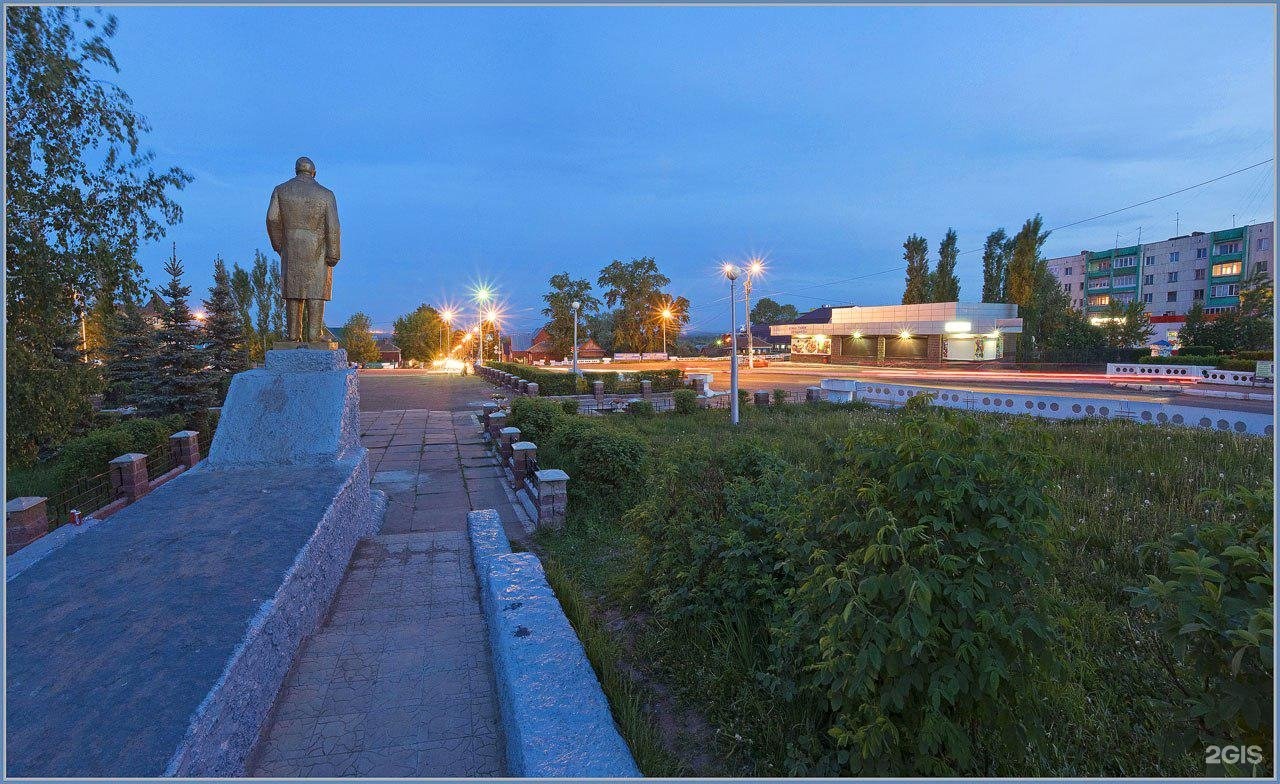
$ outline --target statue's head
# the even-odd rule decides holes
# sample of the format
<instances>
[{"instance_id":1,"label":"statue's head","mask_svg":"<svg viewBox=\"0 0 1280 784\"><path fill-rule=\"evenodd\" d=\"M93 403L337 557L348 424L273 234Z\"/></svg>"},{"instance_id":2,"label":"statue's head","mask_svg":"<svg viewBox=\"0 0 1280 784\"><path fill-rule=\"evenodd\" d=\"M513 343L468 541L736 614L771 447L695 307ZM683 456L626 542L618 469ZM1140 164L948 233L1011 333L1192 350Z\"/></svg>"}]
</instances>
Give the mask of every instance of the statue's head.
<instances>
[{"instance_id":1,"label":"statue's head","mask_svg":"<svg viewBox=\"0 0 1280 784\"><path fill-rule=\"evenodd\" d=\"M295 166L295 174L301 175L305 174L309 176L314 177L316 173L316 169L312 160L304 156L297 159Z\"/></svg>"}]
</instances>

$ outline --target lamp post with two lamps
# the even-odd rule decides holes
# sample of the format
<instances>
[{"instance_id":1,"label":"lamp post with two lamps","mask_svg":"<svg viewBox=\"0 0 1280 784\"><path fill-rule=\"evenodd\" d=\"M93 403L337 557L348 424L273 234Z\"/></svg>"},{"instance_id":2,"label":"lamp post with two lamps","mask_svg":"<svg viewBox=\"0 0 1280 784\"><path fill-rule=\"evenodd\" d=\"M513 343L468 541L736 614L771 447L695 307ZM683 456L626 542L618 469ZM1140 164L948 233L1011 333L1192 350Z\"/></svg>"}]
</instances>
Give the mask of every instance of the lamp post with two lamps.
<instances>
[{"instance_id":1,"label":"lamp post with two lamps","mask_svg":"<svg viewBox=\"0 0 1280 784\"><path fill-rule=\"evenodd\" d=\"M746 273L743 286L745 302L744 307L749 368L754 368L753 337L751 327L750 301L753 277L760 275L763 271L763 263L757 258L753 258L745 269Z\"/></svg>"},{"instance_id":2,"label":"lamp post with two lamps","mask_svg":"<svg viewBox=\"0 0 1280 784\"><path fill-rule=\"evenodd\" d=\"M573 338L572 361L572 373L576 376L581 376L578 363L578 328L579 312L582 304L580 300L573 300L571 305L573 316Z\"/></svg>"}]
</instances>

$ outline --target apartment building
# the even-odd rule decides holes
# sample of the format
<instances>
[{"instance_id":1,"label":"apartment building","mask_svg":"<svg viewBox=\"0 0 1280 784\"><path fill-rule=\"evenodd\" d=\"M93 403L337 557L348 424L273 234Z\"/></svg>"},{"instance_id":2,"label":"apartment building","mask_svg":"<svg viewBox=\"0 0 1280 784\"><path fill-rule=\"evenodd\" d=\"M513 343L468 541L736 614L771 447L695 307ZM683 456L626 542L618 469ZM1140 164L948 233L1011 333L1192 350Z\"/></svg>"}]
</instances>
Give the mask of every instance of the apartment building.
<instances>
[{"instance_id":1,"label":"apartment building","mask_svg":"<svg viewBox=\"0 0 1280 784\"><path fill-rule=\"evenodd\" d=\"M1142 302L1152 318L1167 317L1180 321L1198 300L1210 315L1239 305L1238 293L1241 282L1256 270L1264 272L1274 281L1273 221L1211 232L1196 232L1157 242L1098 251L1083 251L1075 255L1048 259L1048 268L1070 296L1073 306L1090 314L1102 314L1112 302L1123 304L1136 300Z\"/></svg>"}]
</instances>

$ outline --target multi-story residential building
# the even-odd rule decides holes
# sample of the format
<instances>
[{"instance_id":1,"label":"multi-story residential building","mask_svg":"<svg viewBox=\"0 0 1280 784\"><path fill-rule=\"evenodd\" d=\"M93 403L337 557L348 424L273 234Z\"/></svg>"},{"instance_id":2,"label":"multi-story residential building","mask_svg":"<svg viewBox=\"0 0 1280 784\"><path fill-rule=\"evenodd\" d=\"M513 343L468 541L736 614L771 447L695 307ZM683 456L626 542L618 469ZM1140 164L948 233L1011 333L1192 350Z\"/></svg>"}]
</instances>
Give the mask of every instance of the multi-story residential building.
<instances>
[{"instance_id":1,"label":"multi-story residential building","mask_svg":"<svg viewBox=\"0 0 1280 784\"><path fill-rule=\"evenodd\" d=\"M1196 232L1158 242L1098 251L1083 251L1075 255L1048 259L1047 266L1070 296L1073 307L1099 317L1113 301L1122 304L1136 300L1142 302L1155 323L1179 323L1197 300L1202 303L1207 314L1214 314L1239 305L1238 291L1241 282L1255 271L1265 272L1274 283L1273 222L1209 232Z\"/></svg>"}]
</instances>

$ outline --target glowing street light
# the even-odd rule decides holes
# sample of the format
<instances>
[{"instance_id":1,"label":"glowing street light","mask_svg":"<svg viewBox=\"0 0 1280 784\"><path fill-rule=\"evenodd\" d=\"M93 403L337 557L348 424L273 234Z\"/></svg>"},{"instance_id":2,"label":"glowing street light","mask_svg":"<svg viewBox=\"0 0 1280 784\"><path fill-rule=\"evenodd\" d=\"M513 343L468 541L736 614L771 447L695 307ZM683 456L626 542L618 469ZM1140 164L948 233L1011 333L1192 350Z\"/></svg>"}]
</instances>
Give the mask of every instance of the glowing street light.
<instances>
[{"instance_id":1,"label":"glowing street light","mask_svg":"<svg viewBox=\"0 0 1280 784\"><path fill-rule=\"evenodd\" d=\"M484 314L484 320L494 325L496 348L500 361L503 359L502 346L500 338L500 329L499 324L500 314L496 309L491 307ZM483 329L482 331L482 341L483 339Z\"/></svg>"},{"instance_id":2,"label":"glowing street light","mask_svg":"<svg viewBox=\"0 0 1280 784\"><path fill-rule=\"evenodd\" d=\"M447 357L449 352L449 345L451 342L450 335L452 322L456 315L452 309L445 308L440 314L442 325L442 332L443 338L441 344L442 349Z\"/></svg>"},{"instance_id":3,"label":"glowing street light","mask_svg":"<svg viewBox=\"0 0 1280 784\"><path fill-rule=\"evenodd\" d=\"M674 313L671 307L667 306L660 311L660 315L662 322L663 355L667 356L667 323L674 318Z\"/></svg>"},{"instance_id":4,"label":"glowing street light","mask_svg":"<svg viewBox=\"0 0 1280 784\"><path fill-rule=\"evenodd\" d=\"M478 307L482 306L489 301L492 296L492 292L487 286L481 285L474 290L473 295ZM483 366L483 353L484 337L482 328L483 324L483 319L480 325L476 327L480 339L478 351L477 366Z\"/></svg>"},{"instance_id":5,"label":"glowing street light","mask_svg":"<svg viewBox=\"0 0 1280 784\"><path fill-rule=\"evenodd\" d=\"M753 337L751 327L750 300L753 278L762 274L764 270L763 262L757 258L753 258L749 263L746 269L746 276L744 281L745 313L745 320L747 337L748 359L749 368L754 368Z\"/></svg>"},{"instance_id":6,"label":"glowing street light","mask_svg":"<svg viewBox=\"0 0 1280 784\"><path fill-rule=\"evenodd\" d=\"M736 426L739 422L738 387L738 365L736 331L736 305L735 282L739 274L738 268L731 264L726 263L722 268L724 276L728 279L730 287L731 323L731 363L730 386L730 401L731 423Z\"/></svg>"}]
</instances>

